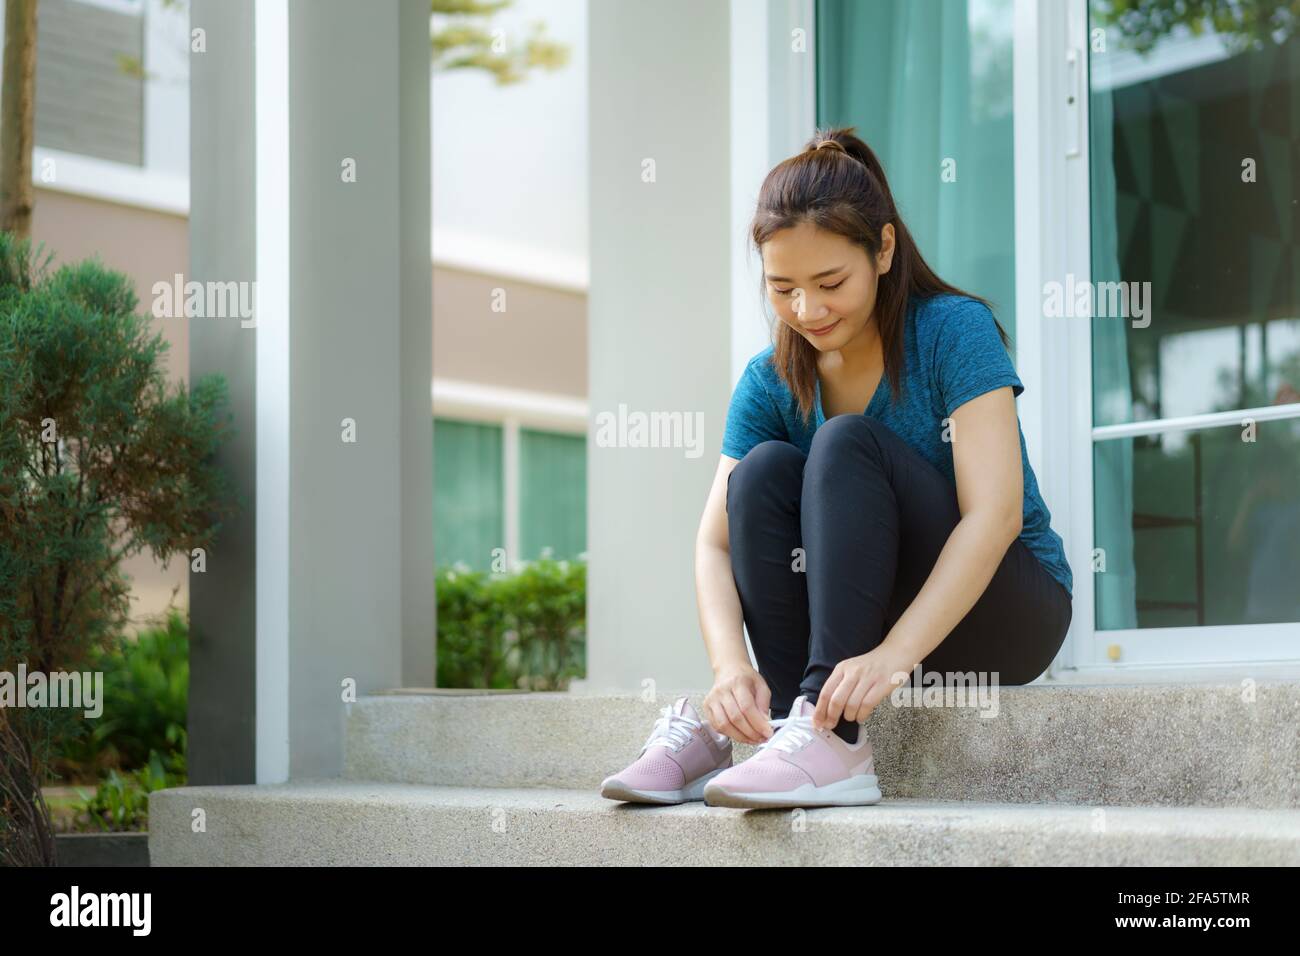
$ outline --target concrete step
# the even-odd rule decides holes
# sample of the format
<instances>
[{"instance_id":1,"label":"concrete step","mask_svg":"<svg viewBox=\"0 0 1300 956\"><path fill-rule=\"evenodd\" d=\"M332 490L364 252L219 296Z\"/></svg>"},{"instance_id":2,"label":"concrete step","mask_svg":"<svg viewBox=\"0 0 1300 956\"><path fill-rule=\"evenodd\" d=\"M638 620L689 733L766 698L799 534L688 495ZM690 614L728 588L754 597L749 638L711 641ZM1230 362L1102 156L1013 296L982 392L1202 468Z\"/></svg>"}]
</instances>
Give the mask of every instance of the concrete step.
<instances>
[{"instance_id":1,"label":"concrete step","mask_svg":"<svg viewBox=\"0 0 1300 956\"><path fill-rule=\"evenodd\" d=\"M1097 805L1300 808L1300 680L1251 683L1075 685L1000 687L980 706L895 706L886 698L866 723L885 797L1004 803L1049 803ZM455 693L401 691L366 697L349 706L345 735L344 778L461 787L526 787L594 790L602 779L633 760L659 712L675 695L661 692L654 703L637 697L578 693ZM745 760L755 748L736 744L734 760ZM692 692L697 708L704 694Z\"/></svg>"},{"instance_id":2,"label":"concrete step","mask_svg":"<svg viewBox=\"0 0 1300 956\"><path fill-rule=\"evenodd\" d=\"M149 850L153 866L336 865L1128 865L1300 865L1300 811L1217 808L1107 807L1059 804L965 803L890 797L875 806L795 810L737 810L692 803L665 808L617 803L588 790L443 787L330 779L291 782L279 785L175 788L151 794ZM195 808L204 810L205 832L191 832Z\"/></svg>"}]
</instances>

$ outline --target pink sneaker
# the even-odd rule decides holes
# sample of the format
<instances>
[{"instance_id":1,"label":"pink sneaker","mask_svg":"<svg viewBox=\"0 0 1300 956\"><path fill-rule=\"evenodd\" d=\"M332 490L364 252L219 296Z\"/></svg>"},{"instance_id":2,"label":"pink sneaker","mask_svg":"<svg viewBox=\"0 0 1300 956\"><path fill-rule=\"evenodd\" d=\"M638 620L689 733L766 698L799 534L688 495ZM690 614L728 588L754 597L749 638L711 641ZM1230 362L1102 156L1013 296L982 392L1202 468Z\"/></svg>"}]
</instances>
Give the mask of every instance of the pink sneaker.
<instances>
[{"instance_id":1,"label":"pink sneaker","mask_svg":"<svg viewBox=\"0 0 1300 956\"><path fill-rule=\"evenodd\" d=\"M732 766L732 741L703 721L686 696L680 696L670 705L663 708L637 759L625 769L605 779L601 785L600 794L609 799L641 803L670 804L701 800L704 786L714 777Z\"/></svg>"},{"instance_id":2,"label":"pink sneaker","mask_svg":"<svg viewBox=\"0 0 1300 956\"><path fill-rule=\"evenodd\" d=\"M811 721L815 707L803 694L795 700L788 717L771 721L779 728L770 739L761 744L751 758L723 772L709 782L704 790L705 805L740 808L846 806L879 803L881 796L873 762L871 745L860 724L858 743L850 745L829 729L815 730Z\"/></svg>"}]
</instances>

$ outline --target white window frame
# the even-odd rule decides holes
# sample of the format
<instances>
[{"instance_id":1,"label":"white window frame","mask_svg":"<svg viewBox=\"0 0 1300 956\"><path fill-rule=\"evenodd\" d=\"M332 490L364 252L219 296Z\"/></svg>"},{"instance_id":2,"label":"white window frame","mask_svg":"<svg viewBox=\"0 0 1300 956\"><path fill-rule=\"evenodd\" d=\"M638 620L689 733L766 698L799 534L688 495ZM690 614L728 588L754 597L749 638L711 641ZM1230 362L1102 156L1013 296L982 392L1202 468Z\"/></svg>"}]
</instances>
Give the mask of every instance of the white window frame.
<instances>
[{"instance_id":1,"label":"white window frame","mask_svg":"<svg viewBox=\"0 0 1300 956\"><path fill-rule=\"evenodd\" d=\"M144 0L78 0L76 1L87 5L94 6L120 13L140 15L144 10Z\"/></svg>"},{"instance_id":2,"label":"white window frame","mask_svg":"<svg viewBox=\"0 0 1300 956\"><path fill-rule=\"evenodd\" d=\"M1161 679L1206 673L1293 676L1300 668L1300 623L1096 630L1092 559L1094 523L1093 450L1096 440L1175 429L1198 429L1239 422L1240 418L1279 419L1300 414L1300 404L1093 428L1090 321L1043 318L1042 283L1072 274L1080 281L1091 281L1089 166L1087 0L1069 0L1065 3L1015 0L1014 85L1016 190L1017 366L1027 391L1020 411L1027 441L1045 498L1054 506L1053 523L1063 536L1074 577L1074 614L1066 644L1048 672L1051 679ZM1119 650L1119 660L1110 659L1111 649Z\"/></svg>"},{"instance_id":3,"label":"white window frame","mask_svg":"<svg viewBox=\"0 0 1300 956\"><path fill-rule=\"evenodd\" d=\"M1075 361L1078 331L1072 324L1044 321L1041 291L1046 280L1069 273L1086 275L1089 258L1089 223L1085 216L1083 233L1065 226L1070 201L1087 206L1088 184L1087 151L1079 148L1085 117L1077 116L1077 108L1087 108L1076 95L1076 112L1066 109L1067 51L1071 36L1070 14L1082 4L1015 0L1013 38L1013 110L1015 185L1016 367L1026 391L1017 404L1030 461L1051 514L1053 528L1061 535L1073 574L1073 617L1065 643L1045 676L1051 681L1075 672L1084 638L1093 632L1093 582L1086 570L1091 564L1091 507L1081 508L1081 496L1091 493L1091 461L1082 471L1076 458L1077 444L1071 424L1083 409L1090 417L1091 365Z\"/></svg>"}]
</instances>

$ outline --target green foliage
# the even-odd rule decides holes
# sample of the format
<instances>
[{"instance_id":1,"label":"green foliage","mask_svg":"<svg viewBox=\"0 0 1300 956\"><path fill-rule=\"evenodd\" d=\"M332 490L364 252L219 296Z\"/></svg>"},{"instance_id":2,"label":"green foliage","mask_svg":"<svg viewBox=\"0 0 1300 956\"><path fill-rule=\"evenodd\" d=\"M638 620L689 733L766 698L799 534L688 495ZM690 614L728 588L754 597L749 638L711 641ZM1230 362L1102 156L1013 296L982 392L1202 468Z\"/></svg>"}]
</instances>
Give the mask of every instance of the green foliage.
<instances>
[{"instance_id":1,"label":"green foliage","mask_svg":"<svg viewBox=\"0 0 1300 956\"><path fill-rule=\"evenodd\" d=\"M122 638L111 650L98 652L90 667L104 673L104 712L97 720L82 722L83 733L65 743L60 768L66 778L92 778L109 768L143 769L157 757L169 774L184 779L186 770L189 655L187 622L179 612L172 610L162 625L140 632L134 639Z\"/></svg>"},{"instance_id":2,"label":"green foliage","mask_svg":"<svg viewBox=\"0 0 1300 956\"><path fill-rule=\"evenodd\" d=\"M163 364L167 343L135 309L137 303L130 279L92 260L48 271L49 257L33 252L29 242L0 233L0 668L25 661L30 670L76 669L126 628L129 588L120 561L147 549L165 567L172 555L211 546L225 516L233 511L233 495L212 459L230 432L224 380L208 376L189 388L168 385Z\"/></svg>"},{"instance_id":3,"label":"green foliage","mask_svg":"<svg viewBox=\"0 0 1300 956\"><path fill-rule=\"evenodd\" d=\"M160 756L155 752L147 765L127 774L122 774L115 770L110 772L92 795L78 789L82 802L74 807L72 829L77 831L136 832L148 829L148 797L151 792L185 784L184 780L167 771Z\"/></svg>"},{"instance_id":4,"label":"green foliage","mask_svg":"<svg viewBox=\"0 0 1300 956\"><path fill-rule=\"evenodd\" d=\"M136 310L137 302L131 280L93 260L50 268L51 257L25 239L0 232L0 671L85 671L126 627L130 590L120 562L147 549L165 568L173 555L211 548L225 518L239 503L213 460L231 431L223 379L211 375L187 387L168 383L163 361L168 344ZM17 708L0 716L0 858L48 858L44 807L37 795L61 743L74 733L83 716L69 707ZM178 766L174 753L183 752L184 737L171 731L172 749L159 754L156 764ZM120 798L106 795L107 806L124 819L134 810L124 789ZM143 747L139 718L118 731ZM131 671L126 683L154 679Z\"/></svg>"},{"instance_id":5,"label":"green foliage","mask_svg":"<svg viewBox=\"0 0 1300 956\"><path fill-rule=\"evenodd\" d=\"M458 565L437 571L438 686L442 687L517 688L536 690L565 690L571 678L585 675L585 561L556 561L544 556L509 574L489 574Z\"/></svg>"},{"instance_id":6,"label":"green foliage","mask_svg":"<svg viewBox=\"0 0 1300 956\"><path fill-rule=\"evenodd\" d=\"M491 75L499 86L520 83L531 69L558 70L569 61L569 47L547 38L543 21L533 21L529 35L521 41L513 39L503 42L496 37L490 21L495 14L511 6L514 0L431 0L432 25L431 30L432 65L435 72L462 69L482 70Z\"/></svg>"},{"instance_id":7,"label":"green foliage","mask_svg":"<svg viewBox=\"0 0 1300 956\"><path fill-rule=\"evenodd\" d=\"M1155 48L1159 41L1181 28L1196 37L1209 31L1218 34L1229 49L1237 53L1253 48L1287 42L1300 24L1300 0L1092 0L1089 9L1095 23L1118 28L1122 45L1145 54Z\"/></svg>"}]
</instances>

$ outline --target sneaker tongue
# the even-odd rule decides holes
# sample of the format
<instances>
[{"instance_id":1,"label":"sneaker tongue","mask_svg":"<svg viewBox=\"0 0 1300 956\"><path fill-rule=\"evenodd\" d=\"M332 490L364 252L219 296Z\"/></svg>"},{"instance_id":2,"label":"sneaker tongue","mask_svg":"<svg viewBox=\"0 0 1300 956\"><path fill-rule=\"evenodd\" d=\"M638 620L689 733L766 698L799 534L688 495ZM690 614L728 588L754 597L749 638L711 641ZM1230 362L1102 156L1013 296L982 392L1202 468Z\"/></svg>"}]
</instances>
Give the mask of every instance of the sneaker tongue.
<instances>
[{"instance_id":1,"label":"sneaker tongue","mask_svg":"<svg viewBox=\"0 0 1300 956\"><path fill-rule=\"evenodd\" d=\"M815 714L816 706L809 702L806 696L801 695L795 699L791 708L789 716L800 716Z\"/></svg>"},{"instance_id":2,"label":"sneaker tongue","mask_svg":"<svg viewBox=\"0 0 1300 956\"><path fill-rule=\"evenodd\" d=\"M698 715L686 696L682 696L674 701L672 705L672 713L693 719L698 720ZM652 738L648 745L655 746L674 747L681 741L674 741L669 735L669 725L665 722L658 735ZM662 716L660 722L666 721Z\"/></svg>"}]
</instances>

